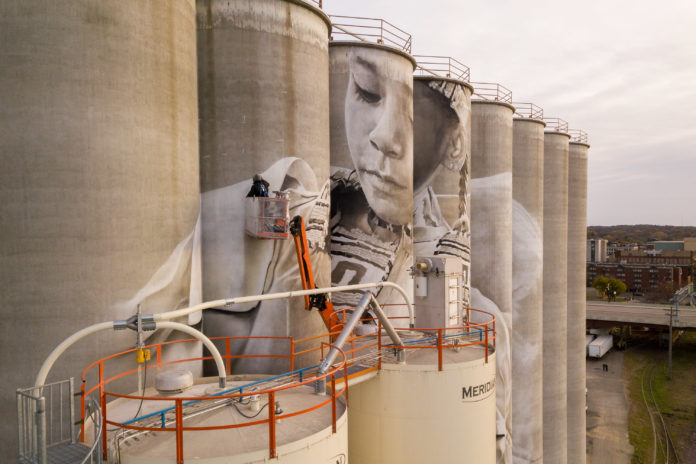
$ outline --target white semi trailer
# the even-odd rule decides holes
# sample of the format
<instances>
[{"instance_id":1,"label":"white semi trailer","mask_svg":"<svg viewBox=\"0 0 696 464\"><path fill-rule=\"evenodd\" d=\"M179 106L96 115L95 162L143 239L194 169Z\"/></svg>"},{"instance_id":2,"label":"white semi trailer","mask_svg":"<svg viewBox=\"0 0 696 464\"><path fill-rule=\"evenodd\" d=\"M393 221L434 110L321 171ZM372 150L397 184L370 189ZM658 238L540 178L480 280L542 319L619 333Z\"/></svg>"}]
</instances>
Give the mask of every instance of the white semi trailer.
<instances>
[{"instance_id":1,"label":"white semi trailer","mask_svg":"<svg viewBox=\"0 0 696 464\"><path fill-rule=\"evenodd\" d=\"M586 356L589 356L589 347L590 343L594 340L596 336L593 334L586 334Z\"/></svg>"},{"instance_id":2,"label":"white semi trailer","mask_svg":"<svg viewBox=\"0 0 696 464\"><path fill-rule=\"evenodd\" d=\"M613 335L599 335L596 339L589 343L588 348L588 356L595 358L601 358L612 348L613 344Z\"/></svg>"}]
</instances>

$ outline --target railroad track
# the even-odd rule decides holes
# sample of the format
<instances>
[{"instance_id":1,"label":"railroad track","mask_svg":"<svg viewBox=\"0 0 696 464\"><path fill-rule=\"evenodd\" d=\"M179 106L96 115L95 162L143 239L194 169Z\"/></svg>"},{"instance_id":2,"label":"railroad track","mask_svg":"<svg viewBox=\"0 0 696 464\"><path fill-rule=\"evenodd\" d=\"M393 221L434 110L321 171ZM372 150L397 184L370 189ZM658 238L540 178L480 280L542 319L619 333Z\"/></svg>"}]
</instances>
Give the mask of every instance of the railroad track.
<instances>
[{"instance_id":1,"label":"railroad track","mask_svg":"<svg viewBox=\"0 0 696 464\"><path fill-rule=\"evenodd\" d=\"M653 384L656 370L660 363L657 361L652 364L644 367L641 379L641 387L644 403L650 418L653 434L653 453L652 464L658 464L658 460L658 456L661 459L659 463L672 464L681 464L680 460L663 416L655 398Z\"/></svg>"}]
</instances>

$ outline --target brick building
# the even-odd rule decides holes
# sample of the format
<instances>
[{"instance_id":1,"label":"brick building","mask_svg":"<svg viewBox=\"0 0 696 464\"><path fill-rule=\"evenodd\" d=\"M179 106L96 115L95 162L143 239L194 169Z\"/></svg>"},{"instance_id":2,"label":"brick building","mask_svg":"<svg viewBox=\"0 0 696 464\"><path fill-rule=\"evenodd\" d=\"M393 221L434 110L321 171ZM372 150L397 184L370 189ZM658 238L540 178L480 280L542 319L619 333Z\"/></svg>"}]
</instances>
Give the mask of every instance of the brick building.
<instances>
[{"instance_id":1,"label":"brick building","mask_svg":"<svg viewBox=\"0 0 696 464\"><path fill-rule=\"evenodd\" d=\"M681 288L687 281L683 277L681 266L670 264L619 263L591 263L587 262L587 287L591 286L596 277L601 276L615 278L624 282L627 286L629 291L637 292L657 289L662 282L671 284L674 290Z\"/></svg>"}]
</instances>

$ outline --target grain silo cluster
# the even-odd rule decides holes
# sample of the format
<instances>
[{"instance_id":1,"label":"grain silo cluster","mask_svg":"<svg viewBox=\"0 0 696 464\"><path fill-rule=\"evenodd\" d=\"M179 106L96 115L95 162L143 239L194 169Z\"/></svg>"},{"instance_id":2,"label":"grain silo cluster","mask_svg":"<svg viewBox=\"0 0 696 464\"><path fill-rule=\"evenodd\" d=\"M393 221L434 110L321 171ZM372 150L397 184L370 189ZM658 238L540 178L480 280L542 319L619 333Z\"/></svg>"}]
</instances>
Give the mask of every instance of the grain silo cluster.
<instances>
[{"instance_id":1,"label":"grain silo cluster","mask_svg":"<svg viewBox=\"0 0 696 464\"><path fill-rule=\"evenodd\" d=\"M584 254L588 137L531 103L515 103L509 90L498 84L470 82L469 68L440 49L435 56L415 54L411 35L385 20L327 15L320 2L297 0L203 0L91 2L83 0L64 5L44 0L28 0L0 6L0 23L7 39L0 42L2 188L0 214L3 219L3 366L23 366L2 380L1 412L21 417L19 436L10 420L4 423L1 454L37 462L69 444L99 462L144 462L257 462L270 459L287 462L386 463L427 462L536 463L585 463ZM40 415L50 382L71 378L78 395L64 401L76 415L79 432L55 443L52 431L64 413Z\"/></svg>"}]
</instances>

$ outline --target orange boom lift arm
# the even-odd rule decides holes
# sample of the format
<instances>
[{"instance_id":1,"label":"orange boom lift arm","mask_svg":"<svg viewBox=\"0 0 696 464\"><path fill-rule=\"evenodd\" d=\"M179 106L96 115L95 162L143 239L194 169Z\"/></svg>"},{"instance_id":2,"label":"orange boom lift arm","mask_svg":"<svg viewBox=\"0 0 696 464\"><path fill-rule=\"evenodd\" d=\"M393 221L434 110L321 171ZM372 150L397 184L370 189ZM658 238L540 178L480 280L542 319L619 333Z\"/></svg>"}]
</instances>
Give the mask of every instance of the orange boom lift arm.
<instances>
[{"instance_id":1,"label":"orange boom lift arm","mask_svg":"<svg viewBox=\"0 0 696 464\"><path fill-rule=\"evenodd\" d=\"M293 218L290 224L290 232L292 235L295 243L299 268L302 282L302 288L306 290L317 288L315 284L311 264L309 249L306 238L306 231L304 221L302 217L298 215ZM338 321L332 321L332 316L334 312L334 308L332 304L328 299L326 294L304 295L306 310L317 309L329 331L338 328L334 325Z\"/></svg>"}]
</instances>

